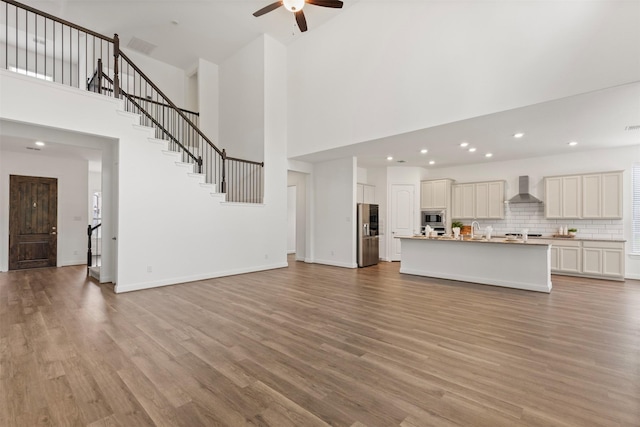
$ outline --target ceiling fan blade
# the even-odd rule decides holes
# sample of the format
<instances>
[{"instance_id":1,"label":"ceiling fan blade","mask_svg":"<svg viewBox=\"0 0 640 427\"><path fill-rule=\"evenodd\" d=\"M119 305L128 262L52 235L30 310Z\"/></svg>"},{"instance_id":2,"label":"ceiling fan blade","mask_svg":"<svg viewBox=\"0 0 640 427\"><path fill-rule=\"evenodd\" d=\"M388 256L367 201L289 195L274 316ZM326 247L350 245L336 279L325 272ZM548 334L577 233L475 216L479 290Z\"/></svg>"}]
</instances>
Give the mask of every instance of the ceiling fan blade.
<instances>
[{"instance_id":1,"label":"ceiling fan blade","mask_svg":"<svg viewBox=\"0 0 640 427\"><path fill-rule=\"evenodd\" d=\"M283 5L283 1L282 0L273 3L253 13L253 16L258 17L263 15L274 10Z\"/></svg>"},{"instance_id":2,"label":"ceiling fan blade","mask_svg":"<svg viewBox=\"0 0 640 427\"><path fill-rule=\"evenodd\" d=\"M307 31L307 24L306 19L302 10L295 12L295 15L296 21L301 32L303 32Z\"/></svg>"},{"instance_id":3,"label":"ceiling fan blade","mask_svg":"<svg viewBox=\"0 0 640 427\"><path fill-rule=\"evenodd\" d=\"M306 3L318 6L334 8L342 8L343 6L343 2L339 0L304 0L307 2Z\"/></svg>"}]
</instances>

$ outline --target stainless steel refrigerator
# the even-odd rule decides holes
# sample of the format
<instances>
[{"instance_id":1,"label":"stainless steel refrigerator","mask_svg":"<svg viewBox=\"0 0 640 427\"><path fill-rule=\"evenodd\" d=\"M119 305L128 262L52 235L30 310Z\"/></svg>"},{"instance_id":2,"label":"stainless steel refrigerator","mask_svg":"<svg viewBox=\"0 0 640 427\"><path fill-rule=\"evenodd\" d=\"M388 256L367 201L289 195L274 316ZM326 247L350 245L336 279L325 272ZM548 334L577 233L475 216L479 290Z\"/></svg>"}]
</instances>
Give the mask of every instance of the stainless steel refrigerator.
<instances>
[{"instance_id":1,"label":"stainless steel refrigerator","mask_svg":"<svg viewBox=\"0 0 640 427\"><path fill-rule=\"evenodd\" d=\"M357 245L358 267L364 267L377 264L379 260L379 226L378 213L379 209L377 204L357 204Z\"/></svg>"}]
</instances>

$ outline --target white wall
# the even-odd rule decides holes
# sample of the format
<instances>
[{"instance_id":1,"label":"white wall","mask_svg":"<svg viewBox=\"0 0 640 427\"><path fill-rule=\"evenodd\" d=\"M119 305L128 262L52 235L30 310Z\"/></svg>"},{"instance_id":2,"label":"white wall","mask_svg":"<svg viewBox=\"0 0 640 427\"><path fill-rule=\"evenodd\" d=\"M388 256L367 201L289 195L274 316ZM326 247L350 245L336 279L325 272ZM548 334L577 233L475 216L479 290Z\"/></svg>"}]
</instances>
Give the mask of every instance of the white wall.
<instances>
[{"instance_id":1,"label":"white wall","mask_svg":"<svg viewBox=\"0 0 640 427\"><path fill-rule=\"evenodd\" d=\"M295 184L294 186L288 186L287 197L287 224L288 222L287 231L287 253L292 254L296 252L296 206L297 208L296 194L297 192Z\"/></svg>"},{"instance_id":2,"label":"white wall","mask_svg":"<svg viewBox=\"0 0 640 427\"><path fill-rule=\"evenodd\" d=\"M58 180L57 226L58 230L57 255L57 266L73 265L86 263L87 240L86 236L88 221L87 211L88 199L88 170L86 160L61 158L7 151L0 151L0 212L2 212L0 223L0 271L7 271L8 266L9 188L9 175L18 175L54 178Z\"/></svg>"},{"instance_id":3,"label":"white wall","mask_svg":"<svg viewBox=\"0 0 640 427\"><path fill-rule=\"evenodd\" d=\"M640 80L640 24L640 2L548 1L487 2L457 1L421 2L359 1L314 31L313 37L302 38L289 46L289 156L293 157L336 147L402 133ZM357 32L353 28L353 22L358 22Z\"/></svg>"},{"instance_id":4,"label":"white wall","mask_svg":"<svg viewBox=\"0 0 640 427\"><path fill-rule=\"evenodd\" d=\"M185 108L186 104L185 96L187 92L187 77L184 70L154 59L140 53L123 47L122 50L145 75L177 106L181 108ZM123 73L127 71L126 66L123 70L119 70ZM111 66L111 64L105 64L105 66Z\"/></svg>"},{"instance_id":5,"label":"white wall","mask_svg":"<svg viewBox=\"0 0 640 427\"><path fill-rule=\"evenodd\" d=\"M219 100L220 96L219 89L219 66L203 59L199 59L197 76L198 88L198 110L200 114L199 127L208 138L218 147L222 148L219 138Z\"/></svg>"},{"instance_id":6,"label":"white wall","mask_svg":"<svg viewBox=\"0 0 640 427\"><path fill-rule=\"evenodd\" d=\"M357 268L355 227L356 215L356 159L352 157L314 164L314 185L314 262L318 263L351 268Z\"/></svg>"},{"instance_id":7,"label":"white wall","mask_svg":"<svg viewBox=\"0 0 640 427\"><path fill-rule=\"evenodd\" d=\"M0 70L0 83L4 91L0 101L0 118L52 128L51 133L64 128L68 133L99 135L118 142L114 159L103 163L103 193L111 191L104 183L117 185L118 191L115 205L117 221L105 214L105 236L115 235L117 244L111 253L115 253L117 266L116 291L120 292L250 271L286 266L286 127L280 94L285 87L285 75L282 71L286 63L284 48L270 39L266 41L265 106L265 204L248 206L221 202L221 196L213 197L171 157L163 154L161 145L147 140L154 132L136 125L137 117L117 111L122 108L122 101L6 72ZM112 175L108 169L115 164L117 173ZM86 214L86 198L81 210Z\"/></svg>"},{"instance_id":8,"label":"white wall","mask_svg":"<svg viewBox=\"0 0 640 427\"><path fill-rule=\"evenodd\" d=\"M220 138L221 146L227 148L227 154L233 157L246 159L261 162L264 155L265 110L264 89L265 59L265 42L263 38L258 38L226 60L220 67ZM286 87L283 92L278 95L285 100ZM286 57L284 71L286 76Z\"/></svg>"},{"instance_id":9,"label":"white wall","mask_svg":"<svg viewBox=\"0 0 640 427\"><path fill-rule=\"evenodd\" d=\"M500 162L490 162L476 165L434 169L430 170L429 179L450 178L460 182L470 182L490 180L506 180L506 194L507 200L518 193L518 176L523 175L530 175L530 193L544 201L544 190L543 177L548 176L624 170L624 180L623 219L622 221L623 235L627 242L626 252L630 252L632 207L632 194L631 171L633 164L640 161L640 145L602 150L568 153L569 154ZM628 256L626 262L626 277L640 279L640 258ZM576 223L578 229L591 225L593 221L582 220ZM610 224L615 229L616 224Z\"/></svg>"}]
</instances>

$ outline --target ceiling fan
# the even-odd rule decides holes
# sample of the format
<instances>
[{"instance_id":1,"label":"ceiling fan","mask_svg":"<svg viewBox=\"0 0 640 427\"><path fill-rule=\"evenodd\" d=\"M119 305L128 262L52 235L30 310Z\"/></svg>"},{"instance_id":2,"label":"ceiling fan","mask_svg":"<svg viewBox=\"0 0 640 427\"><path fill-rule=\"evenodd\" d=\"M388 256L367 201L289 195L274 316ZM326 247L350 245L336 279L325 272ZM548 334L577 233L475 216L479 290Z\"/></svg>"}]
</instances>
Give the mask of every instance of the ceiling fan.
<instances>
[{"instance_id":1,"label":"ceiling fan","mask_svg":"<svg viewBox=\"0 0 640 427\"><path fill-rule=\"evenodd\" d=\"M294 13L297 24L302 33L308 30L305 16L303 10L305 3L317 6L336 8L342 8L343 2L339 0L280 0L269 5L253 13L253 16L257 17L261 16L278 8L284 6L289 11Z\"/></svg>"}]
</instances>

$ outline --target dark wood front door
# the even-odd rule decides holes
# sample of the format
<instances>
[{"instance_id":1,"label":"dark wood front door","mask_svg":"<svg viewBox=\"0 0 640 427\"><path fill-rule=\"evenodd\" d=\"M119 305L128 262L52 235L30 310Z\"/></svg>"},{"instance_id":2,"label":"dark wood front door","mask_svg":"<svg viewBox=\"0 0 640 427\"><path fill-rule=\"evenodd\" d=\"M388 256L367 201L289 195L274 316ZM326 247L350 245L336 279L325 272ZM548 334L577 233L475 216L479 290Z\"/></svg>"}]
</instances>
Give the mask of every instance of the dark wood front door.
<instances>
[{"instance_id":1,"label":"dark wood front door","mask_svg":"<svg viewBox=\"0 0 640 427\"><path fill-rule=\"evenodd\" d=\"M25 176L11 175L10 180L9 269L13 270L56 266L57 260L57 179Z\"/></svg>"}]
</instances>

